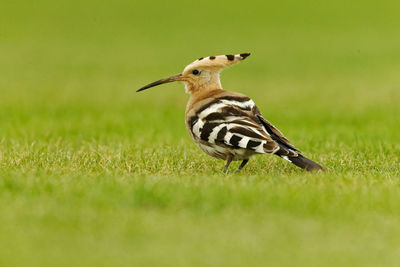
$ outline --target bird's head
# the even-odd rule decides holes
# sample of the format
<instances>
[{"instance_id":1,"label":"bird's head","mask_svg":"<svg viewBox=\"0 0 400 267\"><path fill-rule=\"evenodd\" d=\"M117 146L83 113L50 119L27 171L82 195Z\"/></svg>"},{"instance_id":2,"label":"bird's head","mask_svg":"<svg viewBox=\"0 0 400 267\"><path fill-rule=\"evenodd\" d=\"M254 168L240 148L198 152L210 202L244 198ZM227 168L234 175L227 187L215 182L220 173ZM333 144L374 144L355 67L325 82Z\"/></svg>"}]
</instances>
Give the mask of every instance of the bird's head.
<instances>
[{"instance_id":1,"label":"bird's head","mask_svg":"<svg viewBox=\"0 0 400 267\"><path fill-rule=\"evenodd\" d=\"M137 92L162 84L171 82L176 81L182 81L185 83L186 91L189 93L193 93L201 91L205 89L222 89L219 76L220 72L225 68L241 61L248 57L251 53L241 53L243 54L229 55L211 56L203 58L200 58L185 67L182 73L165 78L154 82L147 85L137 90Z\"/></svg>"}]
</instances>

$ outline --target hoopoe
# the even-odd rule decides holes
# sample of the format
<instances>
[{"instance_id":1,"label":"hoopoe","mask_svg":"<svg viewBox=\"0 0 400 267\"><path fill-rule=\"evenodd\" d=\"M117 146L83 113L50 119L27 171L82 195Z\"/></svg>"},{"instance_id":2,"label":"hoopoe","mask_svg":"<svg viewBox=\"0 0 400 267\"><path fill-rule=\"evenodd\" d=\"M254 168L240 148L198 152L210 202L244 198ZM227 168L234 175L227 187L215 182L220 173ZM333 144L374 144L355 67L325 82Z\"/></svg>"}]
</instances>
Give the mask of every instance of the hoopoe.
<instances>
[{"instance_id":1,"label":"hoopoe","mask_svg":"<svg viewBox=\"0 0 400 267\"><path fill-rule=\"evenodd\" d=\"M259 110L251 99L243 94L223 90L220 80L220 72L225 68L246 59L251 53L241 53L243 54L212 56L198 59L184 68L182 73L156 81L140 88L137 92L162 84L177 81L184 81L186 91L190 96L186 109L186 126L192 138L199 148L212 157L226 160L225 173L232 161L242 160L238 170L242 169L247 163L250 157L257 154L274 154L308 171L317 170L323 170L322 166L301 155L299 150L276 128L262 116Z\"/></svg>"}]
</instances>

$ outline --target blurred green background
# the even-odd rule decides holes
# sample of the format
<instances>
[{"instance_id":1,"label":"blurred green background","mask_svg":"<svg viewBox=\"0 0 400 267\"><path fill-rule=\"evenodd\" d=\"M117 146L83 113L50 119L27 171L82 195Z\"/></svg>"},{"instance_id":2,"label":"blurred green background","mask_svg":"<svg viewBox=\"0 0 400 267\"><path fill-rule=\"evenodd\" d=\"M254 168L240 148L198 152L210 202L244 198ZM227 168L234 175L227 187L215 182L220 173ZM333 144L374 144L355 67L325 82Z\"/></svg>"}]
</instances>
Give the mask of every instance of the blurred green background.
<instances>
[{"instance_id":1,"label":"blurred green background","mask_svg":"<svg viewBox=\"0 0 400 267\"><path fill-rule=\"evenodd\" d=\"M0 266L114 266L118 265L167 266L273 265L278 266L396 266L400 252L400 163L400 30L400 1L150 1L0 1L0 244ZM138 94L136 90L147 83L179 72L188 64L201 56L252 52L248 60L221 73L224 89L245 93L254 100L266 118L282 130L289 139L307 155L330 169L326 174L307 174L284 162L269 156L253 158L242 173L224 175L220 172L224 163L202 153L191 141L184 124L184 110L188 98L181 84L169 84Z\"/></svg>"}]
</instances>

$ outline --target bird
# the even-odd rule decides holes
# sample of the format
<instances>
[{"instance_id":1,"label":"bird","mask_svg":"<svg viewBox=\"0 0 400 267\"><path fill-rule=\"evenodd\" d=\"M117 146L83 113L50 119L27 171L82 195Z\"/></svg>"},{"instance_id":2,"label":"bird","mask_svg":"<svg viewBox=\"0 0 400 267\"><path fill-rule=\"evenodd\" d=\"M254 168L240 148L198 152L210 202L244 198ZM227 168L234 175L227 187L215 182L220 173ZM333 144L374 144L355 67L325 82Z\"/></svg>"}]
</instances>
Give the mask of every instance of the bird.
<instances>
[{"instance_id":1,"label":"bird","mask_svg":"<svg viewBox=\"0 0 400 267\"><path fill-rule=\"evenodd\" d=\"M207 154L215 158L227 161L222 171L226 172L232 161L242 161L237 171L239 171L244 167L252 156L260 154L273 154L307 171L320 171L325 170L322 166L302 155L300 151L273 125L261 115L260 111L252 100L244 94L223 90L220 80L220 74L222 70L244 60L249 57L251 53L240 53L215 56L201 57L185 67L183 72L148 84L137 90L139 92L158 85L178 81L184 82L186 91L190 96L186 108L185 119L187 129L191 137L198 147Z\"/></svg>"}]
</instances>

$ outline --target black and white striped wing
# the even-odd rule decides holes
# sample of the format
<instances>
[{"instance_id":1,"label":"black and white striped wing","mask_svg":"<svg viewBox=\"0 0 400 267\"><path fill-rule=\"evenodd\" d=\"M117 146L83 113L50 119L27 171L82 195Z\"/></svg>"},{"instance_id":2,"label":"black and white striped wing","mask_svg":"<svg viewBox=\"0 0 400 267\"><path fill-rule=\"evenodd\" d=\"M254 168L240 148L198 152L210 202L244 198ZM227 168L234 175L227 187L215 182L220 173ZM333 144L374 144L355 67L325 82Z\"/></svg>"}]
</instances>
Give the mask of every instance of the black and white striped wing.
<instances>
[{"instance_id":1,"label":"black and white striped wing","mask_svg":"<svg viewBox=\"0 0 400 267\"><path fill-rule=\"evenodd\" d=\"M253 101L246 97L230 97L226 96L214 100L203 107L191 118L190 123L192 134L203 142L213 145L229 147L237 149L239 148L251 150L257 153L273 153L279 150L279 146L270 136L261 124L257 122L258 118L253 113L255 105Z\"/></svg>"}]
</instances>

